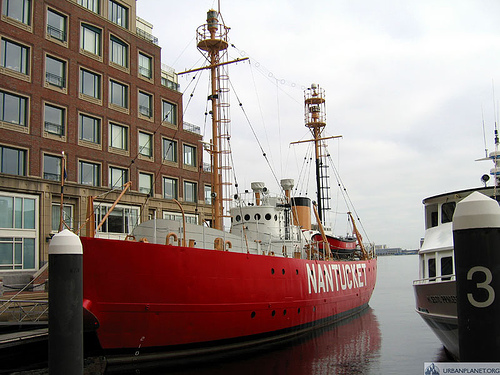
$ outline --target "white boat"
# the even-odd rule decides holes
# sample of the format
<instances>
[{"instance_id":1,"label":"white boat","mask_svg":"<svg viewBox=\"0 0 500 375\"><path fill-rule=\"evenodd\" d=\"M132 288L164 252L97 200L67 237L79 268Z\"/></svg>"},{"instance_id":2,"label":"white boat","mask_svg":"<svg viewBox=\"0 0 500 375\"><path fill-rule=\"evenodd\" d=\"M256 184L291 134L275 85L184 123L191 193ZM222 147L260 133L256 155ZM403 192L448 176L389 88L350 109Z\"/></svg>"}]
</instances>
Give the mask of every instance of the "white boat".
<instances>
[{"instance_id":1,"label":"white boat","mask_svg":"<svg viewBox=\"0 0 500 375\"><path fill-rule=\"evenodd\" d=\"M429 326L440 340L448 353L455 359L459 360L459 343L457 309L456 282L452 220L457 203L476 191L498 200L498 187L483 187L474 189L455 191L430 197L423 200L425 208L425 236L419 252L419 279L413 282L417 312Z\"/></svg>"}]
</instances>

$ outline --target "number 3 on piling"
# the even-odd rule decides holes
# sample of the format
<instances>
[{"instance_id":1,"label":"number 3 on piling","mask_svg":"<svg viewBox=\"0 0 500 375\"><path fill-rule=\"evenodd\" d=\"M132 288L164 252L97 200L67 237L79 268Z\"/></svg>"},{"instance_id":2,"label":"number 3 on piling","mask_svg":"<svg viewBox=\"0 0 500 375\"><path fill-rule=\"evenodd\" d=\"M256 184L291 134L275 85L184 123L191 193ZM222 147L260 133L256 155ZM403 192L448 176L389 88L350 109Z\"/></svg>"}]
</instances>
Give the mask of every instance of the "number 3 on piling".
<instances>
[{"instance_id":1,"label":"number 3 on piling","mask_svg":"<svg viewBox=\"0 0 500 375\"><path fill-rule=\"evenodd\" d=\"M467 293L468 301L474 306L479 308L483 308L487 307L492 304L495 298L495 292L493 288L490 284L492 280L492 275L491 271L487 268L482 266L475 266L470 269L467 274L467 280L472 280L473 273L480 272L484 273L485 277L485 281L480 283L476 284L477 289L485 289L488 293L488 298L483 302L479 302L475 300L472 293Z\"/></svg>"}]
</instances>

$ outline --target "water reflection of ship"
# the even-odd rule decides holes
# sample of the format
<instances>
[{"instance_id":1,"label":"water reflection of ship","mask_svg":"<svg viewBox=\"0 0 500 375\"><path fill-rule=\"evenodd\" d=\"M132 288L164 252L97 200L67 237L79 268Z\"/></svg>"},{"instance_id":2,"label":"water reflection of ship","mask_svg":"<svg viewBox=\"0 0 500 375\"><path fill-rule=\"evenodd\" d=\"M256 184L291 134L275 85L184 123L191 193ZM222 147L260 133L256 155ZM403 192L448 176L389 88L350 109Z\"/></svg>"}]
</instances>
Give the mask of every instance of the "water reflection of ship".
<instances>
[{"instance_id":1,"label":"water reflection of ship","mask_svg":"<svg viewBox=\"0 0 500 375\"><path fill-rule=\"evenodd\" d=\"M168 369L163 362L148 363L140 367L129 365L126 369L122 367L108 367L106 373L127 373L156 374L165 373L177 375L225 375L234 374L243 375L259 373L259 375L274 374L300 375L313 374L366 374L373 365L373 360L380 356L381 336L378 322L372 309L369 307L362 312L337 324L327 326L322 329L317 329L285 346L260 348L255 352L245 352L238 356L227 358L212 358L210 362L194 364L191 357L189 364L179 363L172 369L170 361Z\"/></svg>"}]
</instances>

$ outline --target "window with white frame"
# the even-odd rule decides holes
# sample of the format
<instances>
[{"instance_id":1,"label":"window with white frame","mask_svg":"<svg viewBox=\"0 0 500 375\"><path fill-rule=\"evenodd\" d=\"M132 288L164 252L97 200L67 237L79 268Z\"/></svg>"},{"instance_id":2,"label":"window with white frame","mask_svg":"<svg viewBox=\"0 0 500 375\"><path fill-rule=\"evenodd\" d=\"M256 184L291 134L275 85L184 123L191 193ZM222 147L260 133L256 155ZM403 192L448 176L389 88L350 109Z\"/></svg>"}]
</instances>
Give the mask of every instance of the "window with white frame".
<instances>
[{"instance_id":1,"label":"window with white frame","mask_svg":"<svg viewBox=\"0 0 500 375\"><path fill-rule=\"evenodd\" d=\"M128 45L116 37L112 35L110 37L110 46L109 50L110 54L110 61L119 66L126 68L128 67Z\"/></svg>"},{"instance_id":2,"label":"window with white frame","mask_svg":"<svg viewBox=\"0 0 500 375\"><path fill-rule=\"evenodd\" d=\"M0 121L12 124L23 126L27 126L28 99L24 97L13 94L6 92L0 91Z\"/></svg>"},{"instance_id":3,"label":"window with white frame","mask_svg":"<svg viewBox=\"0 0 500 375\"><path fill-rule=\"evenodd\" d=\"M141 91L139 91L138 98L139 109L139 113L143 116L150 118L151 118L153 114L152 107L152 95L146 93Z\"/></svg>"},{"instance_id":4,"label":"window with white frame","mask_svg":"<svg viewBox=\"0 0 500 375\"><path fill-rule=\"evenodd\" d=\"M73 229L74 206L67 204L63 204L63 220L66 225L66 227L63 223L63 229L68 228ZM52 211L51 220L52 218L51 228L52 232L58 232L60 224L60 215L61 211L60 208L60 204L52 203Z\"/></svg>"},{"instance_id":5,"label":"window with white frame","mask_svg":"<svg viewBox=\"0 0 500 375\"><path fill-rule=\"evenodd\" d=\"M124 28L128 28L128 8L119 4L115 1L111 0L108 0L108 19L112 22Z\"/></svg>"},{"instance_id":6,"label":"window with white frame","mask_svg":"<svg viewBox=\"0 0 500 375\"><path fill-rule=\"evenodd\" d=\"M196 147L190 145L184 144L183 147L183 161L184 165L195 167L196 167Z\"/></svg>"},{"instance_id":7,"label":"window with white frame","mask_svg":"<svg viewBox=\"0 0 500 375\"><path fill-rule=\"evenodd\" d=\"M135 206L121 205L117 205L110 213L110 214L103 224L99 231L105 233L127 234L131 233L135 226L139 224L140 212L140 208ZM94 203L96 215L96 223L98 223L102 220L109 210L112 204L104 203Z\"/></svg>"},{"instance_id":8,"label":"window with white frame","mask_svg":"<svg viewBox=\"0 0 500 375\"><path fill-rule=\"evenodd\" d=\"M67 17L59 13L52 9L47 9L47 33L50 37L59 41L64 42L67 40Z\"/></svg>"},{"instance_id":9,"label":"window with white frame","mask_svg":"<svg viewBox=\"0 0 500 375\"><path fill-rule=\"evenodd\" d=\"M153 138L152 134L146 133L139 131L138 141L139 147L139 154L146 157L151 158L153 155L153 151L152 147L153 143Z\"/></svg>"},{"instance_id":10,"label":"window with white frame","mask_svg":"<svg viewBox=\"0 0 500 375\"><path fill-rule=\"evenodd\" d=\"M163 160L165 161L177 163L177 142L169 139L163 138L162 142L163 150Z\"/></svg>"},{"instance_id":11,"label":"window with white frame","mask_svg":"<svg viewBox=\"0 0 500 375\"><path fill-rule=\"evenodd\" d=\"M167 199L177 199L178 197L177 179L167 177L163 177L163 197Z\"/></svg>"},{"instance_id":12,"label":"window with white frame","mask_svg":"<svg viewBox=\"0 0 500 375\"><path fill-rule=\"evenodd\" d=\"M66 62L64 61L48 55L46 55L45 62L45 82L49 83L49 84L57 87L62 88L66 87Z\"/></svg>"},{"instance_id":13,"label":"window with white frame","mask_svg":"<svg viewBox=\"0 0 500 375\"><path fill-rule=\"evenodd\" d=\"M101 99L101 75L97 74L82 68L80 71L80 93L93 98L97 99Z\"/></svg>"},{"instance_id":14,"label":"window with white frame","mask_svg":"<svg viewBox=\"0 0 500 375\"><path fill-rule=\"evenodd\" d=\"M79 161L79 178L80 184L92 186L100 186L100 164L84 161Z\"/></svg>"},{"instance_id":15,"label":"window with white frame","mask_svg":"<svg viewBox=\"0 0 500 375\"><path fill-rule=\"evenodd\" d=\"M139 175L139 192L146 194L153 195L153 176L152 174L140 172Z\"/></svg>"},{"instance_id":16,"label":"window with white frame","mask_svg":"<svg viewBox=\"0 0 500 375\"><path fill-rule=\"evenodd\" d=\"M48 133L60 136L64 136L65 132L65 109L60 107L49 104L44 104L44 130Z\"/></svg>"},{"instance_id":17,"label":"window with white frame","mask_svg":"<svg viewBox=\"0 0 500 375\"><path fill-rule=\"evenodd\" d=\"M112 123L110 123L109 130L110 134L109 141L109 146L116 149L128 150L128 127Z\"/></svg>"},{"instance_id":18,"label":"window with white frame","mask_svg":"<svg viewBox=\"0 0 500 375\"><path fill-rule=\"evenodd\" d=\"M95 13L99 14L99 0L77 0L77 3L82 6L86 8Z\"/></svg>"},{"instance_id":19,"label":"window with white frame","mask_svg":"<svg viewBox=\"0 0 500 375\"><path fill-rule=\"evenodd\" d=\"M175 125L177 124L177 107L175 104L162 100L162 122L166 122Z\"/></svg>"},{"instance_id":20,"label":"window with white frame","mask_svg":"<svg viewBox=\"0 0 500 375\"><path fill-rule=\"evenodd\" d=\"M10 147L0 145L0 173L10 174L24 176L26 175L26 151Z\"/></svg>"},{"instance_id":21,"label":"window with white frame","mask_svg":"<svg viewBox=\"0 0 500 375\"><path fill-rule=\"evenodd\" d=\"M212 198L211 193L212 193L210 185L204 185L204 194L205 204L211 205L212 203Z\"/></svg>"},{"instance_id":22,"label":"window with white frame","mask_svg":"<svg viewBox=\"0 0 500 375\"><path fill-rule=\"evenodd\" d=\"M0 270L32 270L36 268L38 257L38 230L37 226L38 218L38 197L25 195L2 193L0 195Z\"/></svg>"},{"instance_id":23,"label":"window with white frame","mask_svg":"<svg viewBox=\"0 0 500 375\"><path fill-rule=\"evenodd\" d=\"M189 202L193 202L193 203L197 201L197 183L188 181L184 181L184 186L183 184L184 190L184 201Z\"/></svg>"},{"instance_id":24,"label":"window with white frame","mask_svg":"<svg viewBox=\"0 0 500 375\"><path fill-rule=\"evenodd\" d=\"M139 75L146 78L151 79L152 77L152 58L140 52L139 51L138 63L138 67Z\"/></svg>"},{"instance_id":25,"label":"window with white frame","mask_svg":"<svg viewBox=\"0 0 500 375\"><path fill-rule=\"evenodd\" d=\"M182 214L177 212L175 212L163 211L163 219L169 220L180 221L182 222ZM198 224L198 216L194 214L186 214L184 215L186 222L186 223L197 224Z\"/></svg>"},{"instance_id":26,"label":"window with white frame","mask_svg":"<svg viewBox=\"0 0 500 375\"><path fill-rule=\"evenodd\" d=\"M82 23L80 30L81 35L80 36L80 48L85 51L100 56L101 54L101 31L100 29L88 24Z\"/></svg>"},{"instance_id":27,"label":"window with white frame","mask_svg":"<svg viewBox=\"0 0 500 375\"><path fill-rule=\"evenodd\" d=\"M79 114L79 139L85 141L97 144L100 144L100 136L101 120L98 118L84 114Z\"/></svg>"},{"instance_id":28,"label":"window with white frame","mask_svg":"<svg viewBox=\"0 0 500 375\"><path fill-rule=\"evenodd\" d=\"M128 170L123 168L114 167L110 167L109 170L109 184L110 188L115 189L123 189L125 183L128 182Z\"/></svg>"},{"instance_id":29,"label":"window with white frame","mask_svg":"<svg viewBox=\"0 0 500 375\"><path fill-rule=\"evenodd\" d=\"M29 48L23 45L2 37L1 40L1 66L10 70L23 74L28 75L29 73Z\"/></svg>"},{"instance_id":30,"label":"window with white frame","mask_svg":"<svg viewBox=\"0 0 500 375\"><path fill-rule=\"evenodd\" d=\"M16 20L27 25L31 25L31 0L4 0L3 5L2 14L8 17Z\"/></svg>"},{"instance_id":31,"label":"window with white frame","mask_svg":"<svg viewBox=\"0 0 500 375\"><path fill-rule=\"evenodd\" d=\"M112 80L110 80L109 91L110 92L109 96L109 100L111 104L121 107L128 108L128 86Z\"/></svg>"}]
</instances>

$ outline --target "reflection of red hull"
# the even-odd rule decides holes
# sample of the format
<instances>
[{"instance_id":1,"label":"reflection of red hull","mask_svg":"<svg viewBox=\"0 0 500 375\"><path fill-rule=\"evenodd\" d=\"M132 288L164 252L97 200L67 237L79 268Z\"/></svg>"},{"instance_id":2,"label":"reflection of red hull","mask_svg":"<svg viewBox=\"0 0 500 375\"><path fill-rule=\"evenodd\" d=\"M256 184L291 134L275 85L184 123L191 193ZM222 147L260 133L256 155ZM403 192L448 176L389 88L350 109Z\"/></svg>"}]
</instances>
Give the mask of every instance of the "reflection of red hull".
<instances>
[{"instance_id":1,"label":"reflection of red hull","mask_svg":"<svg viewBox=\"0 0 500 375\"><path fill-rule=\"evenodd\" d=\"M342 250L346 251L351 252L356 249L356 239L349 239L339 238L327 235L327 239L331 250L338 250L342 251ZM311 237L314 241L318 242L319 248L322 249L323 247L322 238L321 234L315 234Z\"/></svg>"},{"instance_id":2,"label":"reflection of red hull","mask_svg":"<svg viewBox=\"0 0 500 375\"><path fill-rule=\"evenodd\" d=\"M348 314L368 303L375 285L377 268L375 260L352 262L330 262L245 254L155 244L87 238L81 238L84 251L84 305L98 320L97 336L102 347L108 349L159 347L214 342L225 339L244 340L249 337L308 326Z\"/></svg>"}]
</instances>

